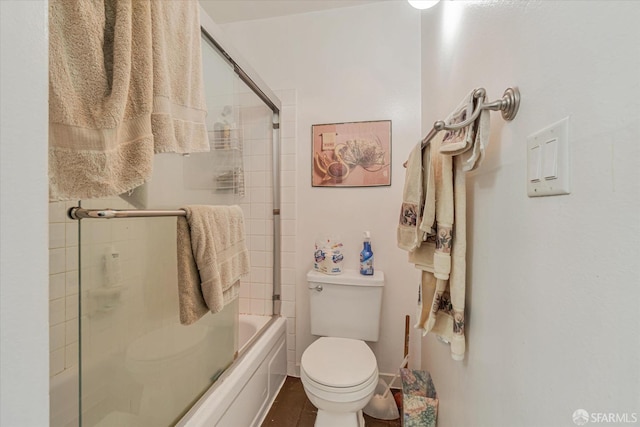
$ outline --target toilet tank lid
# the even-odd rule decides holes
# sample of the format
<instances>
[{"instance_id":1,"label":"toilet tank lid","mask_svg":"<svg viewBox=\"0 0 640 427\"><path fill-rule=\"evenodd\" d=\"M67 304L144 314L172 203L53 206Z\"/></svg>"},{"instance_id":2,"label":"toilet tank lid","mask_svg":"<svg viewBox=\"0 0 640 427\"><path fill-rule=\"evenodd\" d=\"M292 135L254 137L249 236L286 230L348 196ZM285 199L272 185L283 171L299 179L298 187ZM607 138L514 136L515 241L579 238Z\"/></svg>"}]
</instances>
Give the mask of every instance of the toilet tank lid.
<instances>
[{"instance_id":1,"label":"toilet tank lid","mask_svg":"<svg viewBox=\"0 0 640 427\"><path fill-rule=\"evenodd\" d=\"M307 273L307 282L309 283L309 287L315 287L315 285L311 285L311 283L321 283L347 285L358 286L384 286L384 273L379 270L375 270L373 275L361 275L359 271L346 269L340 274L330 275L313 270L312 270Z\"/></svg>"}]
</instances>

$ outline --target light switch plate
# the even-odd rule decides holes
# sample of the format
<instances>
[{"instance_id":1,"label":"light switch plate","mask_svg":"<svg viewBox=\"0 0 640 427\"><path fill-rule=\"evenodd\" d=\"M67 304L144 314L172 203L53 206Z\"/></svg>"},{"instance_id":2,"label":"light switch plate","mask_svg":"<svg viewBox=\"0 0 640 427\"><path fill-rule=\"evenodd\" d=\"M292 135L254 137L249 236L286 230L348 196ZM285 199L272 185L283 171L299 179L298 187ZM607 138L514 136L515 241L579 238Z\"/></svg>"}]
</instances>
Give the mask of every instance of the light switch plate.
<instances>
[{"instance_id":1,"label":"light switch plate","mask_svg":"<svg viewBox=\"0 0 640 427\"><path fill-rule=\"evenodd\" d=\"M570 194L570 168L568 126L569 118L564 119L545 128L527 138L527 192L530 197Z\"/></svg>"}]
</instances>

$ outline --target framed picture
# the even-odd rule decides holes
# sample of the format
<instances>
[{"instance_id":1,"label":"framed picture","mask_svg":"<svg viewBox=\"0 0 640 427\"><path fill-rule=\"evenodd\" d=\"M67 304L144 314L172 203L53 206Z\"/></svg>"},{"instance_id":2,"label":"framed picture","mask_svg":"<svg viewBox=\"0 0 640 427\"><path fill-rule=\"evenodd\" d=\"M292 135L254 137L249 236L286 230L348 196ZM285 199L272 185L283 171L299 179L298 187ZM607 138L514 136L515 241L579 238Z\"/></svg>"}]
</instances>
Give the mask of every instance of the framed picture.
<instances>
[{"instance_id":1,"label":"framed picture","mask_svg":"<svg viewBox=\"0 0 640 427\"><path fill-rule=\"evenodd\" d=\"M312 187L360 187L389 186L391 182L391 120L341 123L312 125Z\"/></svg>"}]
</instances>

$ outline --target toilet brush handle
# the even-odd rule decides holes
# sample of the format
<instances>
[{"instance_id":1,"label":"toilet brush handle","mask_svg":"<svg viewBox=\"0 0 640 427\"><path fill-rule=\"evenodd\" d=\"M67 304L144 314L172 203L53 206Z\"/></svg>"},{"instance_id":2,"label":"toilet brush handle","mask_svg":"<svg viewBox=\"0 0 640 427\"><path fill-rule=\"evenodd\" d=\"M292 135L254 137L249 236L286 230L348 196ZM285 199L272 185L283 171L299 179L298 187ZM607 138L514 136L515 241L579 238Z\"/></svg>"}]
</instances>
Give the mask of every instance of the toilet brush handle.
<instances>
[{"instance_id":1,"label":"toilet brush handle","mask_svg":"<svg viewBox=\"0 0 640 427\"><path fill-rule=\"evenodd\" d=\"M383 395L382 396L383 399L386 398L392 386L399 375L399 369L398 369L392 380L388 385ZM410 355L406 355L401 364L400 367L401 369L407 363L409 356Z\"/></svg>"}]
</instances>

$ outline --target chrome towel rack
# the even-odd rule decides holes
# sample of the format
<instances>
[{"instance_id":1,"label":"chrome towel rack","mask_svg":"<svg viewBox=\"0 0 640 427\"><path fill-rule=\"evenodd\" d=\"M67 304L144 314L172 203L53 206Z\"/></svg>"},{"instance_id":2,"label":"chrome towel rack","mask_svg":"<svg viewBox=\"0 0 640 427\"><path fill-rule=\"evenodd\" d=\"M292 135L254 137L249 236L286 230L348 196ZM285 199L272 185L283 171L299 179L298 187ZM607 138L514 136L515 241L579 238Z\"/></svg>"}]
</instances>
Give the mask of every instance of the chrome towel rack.
<instances>
[{"instance_id":1,"label":"chrome towel rack","mask_svg":"<svg viewBox=\"0 0 640 427\"><path fill-rule=\"evenodd\" d=\"M146 217L157 217L180 216L186 216L186 211L181 209L177 210L118 210L106 208L107 209L86 209L79 207L71 207L67 213L70 219L78 220L88 218L100 219L121 218Z\"/></svg>"},{"instance_id":2,"label":"chrome towel rack","mask_svg":"<svg viewBox=\"0 0 640 427\"><path fill-rule=\"evenodd\" d=\"M485 103L486 91L483 87L475 90L473 95L478 101L477 105L471 116L466 120L460 123L449 125L442 121L436 121L428 134L422 141L423 149L440 130L458 130L470 125L478 118L482 110L487 110L500 111L504 120L510 121L514 119L518 111L520 103L520 93L517 87L510 87L505 90L502 98L493 102Z\"/></svg>"}]
</instances>

